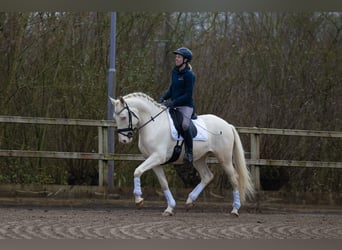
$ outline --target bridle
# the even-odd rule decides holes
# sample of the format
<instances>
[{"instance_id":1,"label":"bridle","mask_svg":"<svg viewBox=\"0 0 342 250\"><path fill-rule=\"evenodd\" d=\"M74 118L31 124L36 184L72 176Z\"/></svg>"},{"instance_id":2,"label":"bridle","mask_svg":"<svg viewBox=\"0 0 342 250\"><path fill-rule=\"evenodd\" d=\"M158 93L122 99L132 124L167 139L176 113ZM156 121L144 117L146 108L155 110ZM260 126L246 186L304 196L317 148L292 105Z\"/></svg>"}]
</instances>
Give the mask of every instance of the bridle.
<instances>
[{"instance_id":1,"label":"bridle","mask_svg":"<svg viewBox=\"0 0 342 250\"><path fill-rule=\"evenodd\" d=\"M136 117L139 121L139 119L136 114L132 111L130 109L127 104L128 103L125 103L125 107L118 112L114 113L117 115L120 115L126 108L128 112L129 122L128 127L126 128L117 129L117 133L122 135L128 137L129 139L133 137L133 133L136 129L137 128L133 128L132 120L132 116ZM123 132L128 132L127 134Z\"/></svg>"},{"instance_id":2,"label":"bridle","mask_svg":"<svg viewBox=\"0 0 342 250\"><path fill-rule=\"evenodd\" d=\"M129 121L128 126L129 127L125 128L117 129L117 133L127 137L130 139L133 137L133 133L140 130L142 128L152 121L157 117L163 112L168 108L166 108L162 109L157 115L153 116L150 117L152 118L139 127L137 127L133 128L132 120L132 116L133 116L139 120L138 116L130 109L126 102L125 101L125 106L119 112L115 112L116 115L120 115L123 111L127 109ZM128 133L123 133L126 132Z\"/></svg>"}]
</instances>

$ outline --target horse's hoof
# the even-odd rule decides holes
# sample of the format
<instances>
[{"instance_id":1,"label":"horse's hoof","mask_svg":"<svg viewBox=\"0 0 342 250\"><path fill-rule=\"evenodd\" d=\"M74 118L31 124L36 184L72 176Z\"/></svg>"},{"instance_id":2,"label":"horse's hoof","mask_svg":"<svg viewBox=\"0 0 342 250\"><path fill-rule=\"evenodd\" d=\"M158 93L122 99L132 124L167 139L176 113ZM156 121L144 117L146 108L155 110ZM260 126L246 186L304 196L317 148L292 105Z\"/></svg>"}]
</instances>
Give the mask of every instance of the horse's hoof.
<instances>
[{"instance_id":1,"label":"horse's hoof","mask_svg":"<svg viewBox=\"0 0 342 250\"><path fill-rule=\"evenodd\" d=\"M236 217L239 217L239 213L235 212L231 212L231 216L232 215Z\"/></svg>"},{"instance_id":2,"label":"horse's hoof","mask_svg":"<svg viewBox=\"0 0 342 250\"><path fill-rule=\"evenodd\" d=\"M188 211L194 207L196 205L193 203L187 203L185 207L186 209L186 211Z\"/></svg>"},{"instance_id":3,"label":"horse's hoof","mask_svg":"<svg viewBox=\"0 0 342 250\"><path fill-rule=\"evenodd\" d=\"M144 205L144 201L142 199L140 202L136 203L136 207L139 209L141 209L143 206Z\"/></svg>"},{"instance_id":4,"label":"horse's hoof","mask_svg":"<svg viewBox=\"0 0 342 250\"><path fill-rule=\"evenodd\" d=\"M239 217L239 214L237 209L236 208L232 208L234 209L231 211L231 215L236 216L234 217Z\"/></svg>"},{"instance_id":5,"label":"horse's hoof","mask_svg":"<svg viewBox=\"0 0 342 250\"><path fill-rule=\"evenodd\" d=\"M164 211L162 214L162 216L166 216L165 217L169 216L173 216L175 214L172 212L168 211Z\"/></svg>"},{"instance_id":6,"label":"horse's hoof","mask_svg":"<svg viewBox=\"0 0 342 250\"><path fill-rule=\"evenodd\" d=\"M161 214L164 216L173 216L174 212L173 214L173 208L169 206L164 210L165 211Z\"/></svg>"}]
</instances>

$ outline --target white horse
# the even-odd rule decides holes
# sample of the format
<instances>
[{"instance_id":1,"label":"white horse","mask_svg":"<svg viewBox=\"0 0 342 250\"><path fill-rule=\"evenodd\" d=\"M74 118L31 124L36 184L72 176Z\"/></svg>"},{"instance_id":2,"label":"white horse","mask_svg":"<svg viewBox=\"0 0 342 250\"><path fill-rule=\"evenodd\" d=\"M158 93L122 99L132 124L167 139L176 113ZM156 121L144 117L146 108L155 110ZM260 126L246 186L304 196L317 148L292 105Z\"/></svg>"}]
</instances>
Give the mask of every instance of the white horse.
<instances>
[{"instance_id":1,"label":"white horse","mask_svg":"<svg viewBox=\"0 0 342 250\"><path fill-rule=\"evenodd\" d=\"M162 215L172 215L176 204L168 185L163 168L162 164L169 160L173 152L175 141L171 136L169 119L165 106L159 104L146 94L137 92L139 93L132 93L118 99L109 98L114 106L114 112L113 116L116 122L119 142L126 144L132 142L133 138L133 132L139 131L139 149L146 160L137 167L134 172L134 190L135 202L138 207L143 205L143 201L140 180L143 173L151 169L155 172L167 201L167 207ZM233 190L233 208L231 212L237 216L241 203L245 201L247 197L253 197L254 189L249 172L246 166L244 152L239 135L234 127L222 119L214 115L208 114L198 116L198 118L203 120L208 132L208 139L205 141L194 141L193 145L194 159L193 164L200 176L201 182L190 192L186 201L186 206L191 207L200 194L203 190L213 178L213 174L208 167L206 161L209 153L213 153L219 161L230 180ZM183 151L178 160L171 164L183 164ZM233 158L234 158L235 169L233 165Z\"/></svg>"}]
</instances>

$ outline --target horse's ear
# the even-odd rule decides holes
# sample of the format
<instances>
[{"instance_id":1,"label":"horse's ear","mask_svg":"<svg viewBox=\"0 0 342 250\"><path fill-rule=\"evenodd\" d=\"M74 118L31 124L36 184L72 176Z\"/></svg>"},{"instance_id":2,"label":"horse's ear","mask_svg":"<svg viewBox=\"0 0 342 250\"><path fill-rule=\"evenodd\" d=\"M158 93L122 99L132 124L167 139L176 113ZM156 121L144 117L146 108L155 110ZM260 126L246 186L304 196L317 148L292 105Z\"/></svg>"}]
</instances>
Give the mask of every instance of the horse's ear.
<instances>
[{"instance_id":1,"label":"horse's ear","mask_svg":"<svg viewBox=\"0 0 342 250\"><path fill-rule=\"evenodd\" d=\"M119 97L119 98L122 105L126 104L125 103L125 102L122 96Z\"/></svg>"},{"instance_id":2,"label":"horse's ear","mask_svg":"<svg viewBox=\"0 0 342 250\"><path fill-rule=\"evenodd\" d=\"M115 99L113 99L113 98L109 96L109 98L112 104L115 106Z\"/></svg>"}]
</instances>

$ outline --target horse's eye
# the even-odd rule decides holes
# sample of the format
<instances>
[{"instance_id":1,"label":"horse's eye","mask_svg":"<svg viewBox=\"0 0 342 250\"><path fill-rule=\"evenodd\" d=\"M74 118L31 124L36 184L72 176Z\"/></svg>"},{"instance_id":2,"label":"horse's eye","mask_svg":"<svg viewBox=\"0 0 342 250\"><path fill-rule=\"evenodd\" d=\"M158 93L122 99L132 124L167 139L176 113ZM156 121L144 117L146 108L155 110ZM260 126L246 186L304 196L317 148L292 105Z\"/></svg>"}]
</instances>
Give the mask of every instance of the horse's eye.
<instances>
[{"instance_id":1,"label":"horse's eye","mask_svg":"<svg viewBox=\"0 0 342 250\"><path fill-rule=\"evenodd\" d=\"M123 116L119 118L123 121L126 120L127 117L125 116Z\"/></svg>"}]
</instances>

